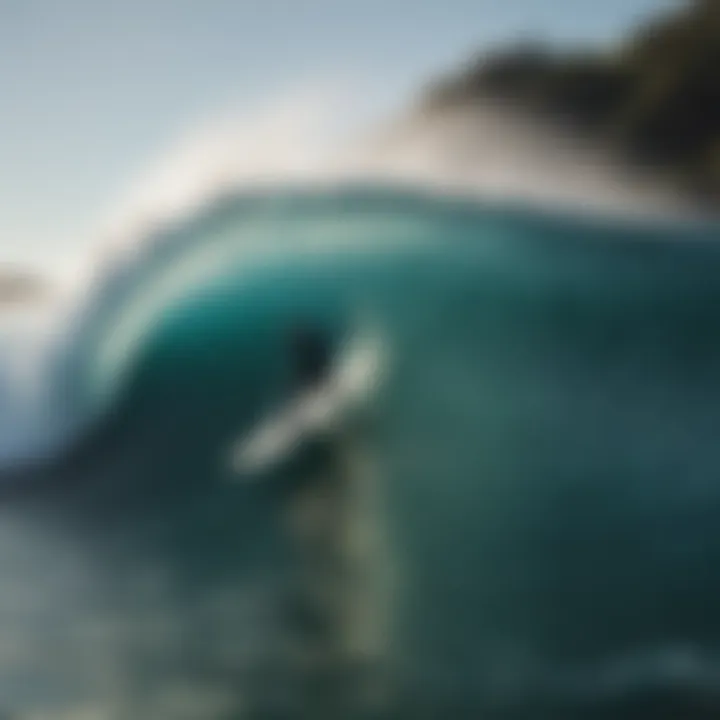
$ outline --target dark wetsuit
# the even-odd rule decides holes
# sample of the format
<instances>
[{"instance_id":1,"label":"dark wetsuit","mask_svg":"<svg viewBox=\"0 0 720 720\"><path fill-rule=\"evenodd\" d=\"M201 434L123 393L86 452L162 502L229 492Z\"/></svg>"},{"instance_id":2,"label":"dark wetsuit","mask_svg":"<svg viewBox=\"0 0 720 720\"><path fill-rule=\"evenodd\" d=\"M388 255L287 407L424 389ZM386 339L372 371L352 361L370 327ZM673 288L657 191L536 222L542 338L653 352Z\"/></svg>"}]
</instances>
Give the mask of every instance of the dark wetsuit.
<instances>
[{"instance_id":1,"label":"dark wetsuit","mask_svg":"<svg viewBox=\"0 0 720 720\"><path fill-rule=\"evenodd\" d=\"M300 327L294 329L291 336L291 347L293 367L293 380L296 387L303 388L316 385L324 380L330 372L332 356L330 343L322 332L308 327Z\"/></svg>"}]
</instances>

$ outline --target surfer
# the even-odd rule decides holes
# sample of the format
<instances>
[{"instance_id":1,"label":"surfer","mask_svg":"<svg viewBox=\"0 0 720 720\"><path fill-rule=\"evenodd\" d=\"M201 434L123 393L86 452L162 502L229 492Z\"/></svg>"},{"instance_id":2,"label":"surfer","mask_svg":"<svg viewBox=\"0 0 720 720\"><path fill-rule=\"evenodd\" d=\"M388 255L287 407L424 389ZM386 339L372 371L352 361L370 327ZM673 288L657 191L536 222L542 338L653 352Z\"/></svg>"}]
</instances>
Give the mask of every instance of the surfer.
<instances>
[{"instance_id":1,"label":"surfer","mask_svg":"<svg viewBox=\"0 0 720 720\"><path fill-rule=\"evenodd\" d=\"M299 664L296 668L305 686L303 705L314 710L313 716L343 716L339 709L356 693L350 688L356 685L358 664L364 664L364 646L370 633L363 614L370 611L368 565L371 560L364 549L357 547L358 519L367 529L368 523L361 499L365 494L360 487L373 482L354 459L358 439L349 428L341 425L332 433L307 444L293 473L294 478L285 496L285 526L294 559L291 585L286 600L286 628L290 645ZM324 392L332 379L336 362L331 341L321 328L298 322L290 331L290 353L294 386L297 392ZM358 644L356 633L363 635Z\"/></svg>"},{"instance_id":2,"label":"surfer","mask_svg":"<svg viewBox=\"0 0 720 720\"><path fill-rule=\"evenodd\" d=\"M284 650L279 663L289 672L288 682L298 693L295 698L313 718L346 716L341 710L366 704L362 697L376 694L375 671L384 652L383 627L384 604L377 570L383 558L377 540L376 482L363 441L362 425L355 416L363 393L374 386L377 359L375 349L358 344L337 353L337 343L326 329L313 323L295 321L285 333L289 404L233 449L234 467L250 476L281 465L282 481L275 484L280 510L279 517L288 552L287 583L279 600Z\"/></svg>"}]
</instances>

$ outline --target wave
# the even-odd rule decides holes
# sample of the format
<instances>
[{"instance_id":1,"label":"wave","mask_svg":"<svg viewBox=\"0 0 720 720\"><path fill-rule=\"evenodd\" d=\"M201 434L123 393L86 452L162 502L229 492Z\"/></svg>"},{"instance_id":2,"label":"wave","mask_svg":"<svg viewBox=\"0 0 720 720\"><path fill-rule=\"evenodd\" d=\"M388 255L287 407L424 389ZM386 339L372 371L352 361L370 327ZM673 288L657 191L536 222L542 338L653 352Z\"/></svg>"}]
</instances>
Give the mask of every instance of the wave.
<instances>
[{"instance_id":1,"label":"wave","mask_svg":"<svg viewBox=\"0 0 720 720\"><path fill-rule=\"evenodd\" d=\"M406 658L430 668L428 681L409 672L408 695L474 710L487 698L502 704L515 697L590 705L654 684L670 686L682 675L681 661L656 659L676 639L707 649L718 644L716 622L706 615L716 518L717 419L715 319L720 252L712 229L600 221L380 183L309 186L277 183L229 191L135 243L91 283L67 316L48 375L48 397L59 412L48 425L74 434L44 445L55 493L21 509L37 510L51 568L62 545L48 532L54 523L75 541L67 553L87 570L87 581L57 572L70 591L67 614L57 615L59 594L30 573L21 586L42 602L32 626L64 628L54 654L47 652L48 633L18 630L36 652L23 670L9 657L7 674L78 688L78 712L173 716L178 684L220 714L248 701L256 687L241 672L259 659L243 655L257 625L238 611L251 584L282 573L273 538L277 508L319 465L312 453L267 484L232 484L221 458L232 442L287 396L283 334L298 314L339 333L370 326L392 347L391 375L377 396L359 454L346 457L351 472L379 477L355 502L358 543L378 535L382 568L373 556L360 563L369 613L355 623L365 642L388 641L388 665L401 676ZM45 567L8 551L4 570ZM33 486L19 473L16 488ZM635 656L627 647L652 647ZM71 472L58 472L59 456Z\"/></svg>"},{"instance_id":2,"label":"wave","mask_svg":"<svg viewBox=\"0 0 720 720\"><path fill-rule=\"evenodd\" d=\"M44 458L56 452L111 405L122 380L159 317L172 305L234 267L238 283L269 266L298 263L311 255L341 255L349 250L371 254L406 243L433 242L422 225L427 216L408 209L408 198L436 204L460 198L487 211L488 205L517 207L517 203L577 207L578 191L583 196L582 212L590 213L602 197L623 214L638 208L668 209L667 197L646 204L636 192L627 204L628 193L608 173L588 183L578 183L570 153L563 152L564 177L553 177L550 168L561 164L545 138L535 138L528 127L507 128L507 120L490 109L436 120L405 118L381 130L349 139L337 131L329 104L301 94L240 119L216 121L183 139L132 190L100 232L103 239L91 256L80 259L72 276L68 276L58 307L27 328L21 339L7 339L0 365L0 391L5 392L0 428L5 428L0 457L6 464ZM312 219L301 206L310 198L311 213L337 213L334 218ZM476 158L469 170L467 160L469 146ZM364 202L388 194L391 201ZM354 206L352 224L343 214ZM596 177L585 168L582 177Z\"/></svg>"}]
</instances>

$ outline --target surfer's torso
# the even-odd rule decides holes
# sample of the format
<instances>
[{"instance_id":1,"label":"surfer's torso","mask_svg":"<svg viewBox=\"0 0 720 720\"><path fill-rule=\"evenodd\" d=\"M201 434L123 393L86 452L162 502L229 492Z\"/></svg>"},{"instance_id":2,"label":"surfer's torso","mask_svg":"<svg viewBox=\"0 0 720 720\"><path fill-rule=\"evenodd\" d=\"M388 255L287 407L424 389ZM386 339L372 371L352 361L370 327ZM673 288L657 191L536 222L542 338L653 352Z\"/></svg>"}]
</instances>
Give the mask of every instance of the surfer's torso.
<instances>
[{"instance_id":1,"label":"surfer's torso","mask_svg":"<svg viewBox=\"0 0 720 720\"><path fill-rule=\"evenodd\" d=\"M292 331L290 349L293 379L296 389L304 389L317 386L327 379L331 371L332 359L332 351L330 342L323 332L310 326L298 326Z\"/></svg>"}]
</instances>

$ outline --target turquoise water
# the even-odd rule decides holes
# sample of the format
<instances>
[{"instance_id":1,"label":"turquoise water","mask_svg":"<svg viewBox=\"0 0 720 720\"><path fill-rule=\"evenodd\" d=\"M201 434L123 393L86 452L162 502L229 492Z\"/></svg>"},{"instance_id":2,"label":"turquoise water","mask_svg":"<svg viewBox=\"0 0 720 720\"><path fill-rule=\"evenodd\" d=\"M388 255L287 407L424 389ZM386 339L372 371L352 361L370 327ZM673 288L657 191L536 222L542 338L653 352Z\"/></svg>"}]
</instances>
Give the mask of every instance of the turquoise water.
<instances>
[{"instance_id":1,"label":"turquoise water","mask_svg":"<svg viewBox=\"0 0 720 720\"><path fill-rule=\"evenodd\" d=\"M225 462L229 445L287 397L290 380L287 329L299 318L323 328L338 342L368 327L384 340L388 358L384 381L356 438L379 477L382 516L372 519L385 538L377 562L391 571L390 589L376 618L386 641L380 664L388 691L380 708L386 717L597 718L716 717L720 710L720 587L716 569L720 556L720 383L715 372L720 358L720 252L714 228L643 227L483 205L385 190L233 197L159 238L134 269L98 291L63 371L62 393L69 411L96 418L71 452L21 476L25 492L17 494L17 471L5 507L0 572L9 600L0 599L0 630L8 639L0 697L19 718L46 707L62 718L95 708L99 717L182 717L176 706L205 719L253 716L293 685L269 656L284 632L276 606L292 560L279 521L288 492L323 460L301 453L256 483L239 483Z\"/></svg>"}]
</instances>

